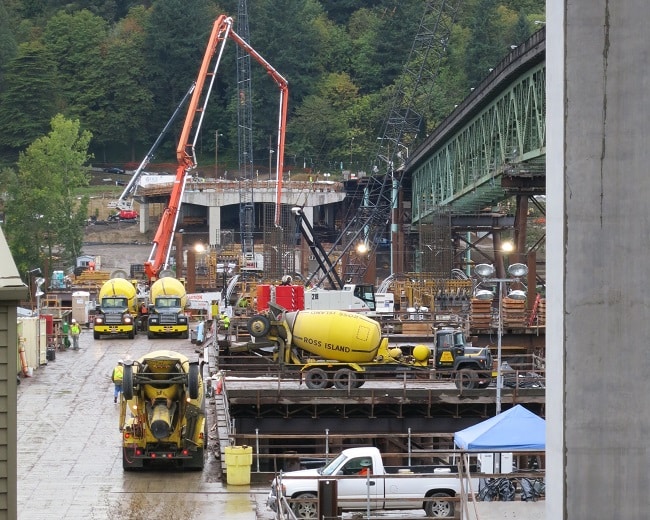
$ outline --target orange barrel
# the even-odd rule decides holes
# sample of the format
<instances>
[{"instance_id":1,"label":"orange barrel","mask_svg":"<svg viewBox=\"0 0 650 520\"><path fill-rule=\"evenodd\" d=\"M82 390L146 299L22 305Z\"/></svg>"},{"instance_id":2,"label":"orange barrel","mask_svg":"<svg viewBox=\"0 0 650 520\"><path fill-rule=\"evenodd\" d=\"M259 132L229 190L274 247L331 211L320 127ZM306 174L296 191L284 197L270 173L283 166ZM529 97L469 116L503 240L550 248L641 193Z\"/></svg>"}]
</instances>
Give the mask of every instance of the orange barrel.
<instances>
[{"instance_id":1,"label":"orange barrel","mask_svg":"<svg viewBox=\"0 0 650 520\"><path fill-rule=\"evenodd\" d=\"M257 285L257 311L261 312L267 310L269 307L269 303L271 299L271 286L267 284Z\"/></svg>"},{"instance_id":2,"label":"orange barrel","mask_svg":"<svg viewBox=\"0 0 650 520\"><path fill-rule=\"evenodd\" d=\"M298 285L290 285L288 286L278 286L275 288L276 298L276 303L284 308L288 311L304 310L304 286Z\"/></svg>"}]
</instances>

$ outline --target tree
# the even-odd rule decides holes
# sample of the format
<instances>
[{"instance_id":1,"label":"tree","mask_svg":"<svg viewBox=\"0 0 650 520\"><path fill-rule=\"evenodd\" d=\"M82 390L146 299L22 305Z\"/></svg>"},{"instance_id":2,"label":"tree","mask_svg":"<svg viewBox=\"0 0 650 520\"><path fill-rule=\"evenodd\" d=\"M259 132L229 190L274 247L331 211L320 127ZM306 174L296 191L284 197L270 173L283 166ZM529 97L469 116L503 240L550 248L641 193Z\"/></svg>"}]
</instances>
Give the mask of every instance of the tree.
<instances>
[{"instance_id":1,"label":"tree","mask_svg":"<svg viewBox=\"0 0 650 520\"><path fill-rule=\"evenodd\" d=\"M103 60L98 80L102 85L103 96L93 101L97 109L93 111L93 149L97 151L100 146L103 154L107 143L113 143L123 148L126 144L130 153L129 160L135 160L136 144L150 144L150 134L149 117L155 110L152 98L152 94L144 80L146 65L144 53L145 26L147 15L143 8L134 8L110 33L105 43ZM109 162L104 155L103 162Z\"/></svg>"},{"instance_id":2,"label":"tree","mask_svg":"<svg viewBox=\"0 0 650 520\"><path fill-rule=\"evenodd\" d=\"M17 173L10 175L9 194L6 206L6 220L5 229L9 245L20 272L38 267L51 269L55 261L60 259L63 265L72 265L81 251L84 224L87 217L88 197L76 198L75 189L88 185L88 174L84 166L91 157L87 153L91 135L88 131L82 131L79 120L67 120L60 114L51 119L51 133L37 139L19 156Z\"/></svg>"},{"instance_id":3,"label":"tree","mask_svg":"<svg viewBox=\"0 0 650 520\"><path fill-rule=\"evenodd\" d=\"M4 67L17 53L17 43L11 25L9 14L1 0L0 2L0 74Z\"/></svg>"},{"instance_id":4,"label":"tree","mask_svg":"<svg viewBox=\"0 0 650 520\"><path fill-rule=\"evenodd\" d=\"M56 75L55 64L50 59L46 50L39 43L21 44L18 56L8 64L5 75L4 89L0 95L0 145L11 149L15 159L18 150L26 146L47 131L49 122L56 112L57 97L56 92Z\"/></svg>"},{"instance_id":5,"label":"tree","mask_svg":"<svg viewBox=\"0 0 650 520\"><path fill-rule=\"evenodd\" d=\"M490 68L494 67L503 57L506 52L497 32L498 25L497 0L479 0L470 27L471 32L470 41L466 55L465 70L470 86L475 87L486 76Z\"/></svg>"},{"instance_id":6,"label":"tree","mask_svg":"<svg viewBox=\"0 0 650 520\"><path fill-rule=\"evenodd\" d=\"M147 66L146 74L149 89L152 93L156 109L151 115L155 128L162 129L196 77L199 70L211 29L218 13L210 0L194 0L190 9L184 0L159 0L154 3L146 24L145 55Z\"/></svg>"},{"instance_id":7,"label":"tree","mask_svg":"<svg viewBox=\"0 0 650 520\"><path fill-rule=\"evenodd\" d=\"M58 79L57 86L63 100L63 104L60 111L68 117L78 118L83 122L84 126L94 132L101 128L101 104L106 95L106 85L101 81L103 70L103 57L102 53L107 36L108 26L104 20L86 10L82 10L71 14L59 12L48 21L43 38L45 44L56 63Z\"/></svg>"}]
</instances>

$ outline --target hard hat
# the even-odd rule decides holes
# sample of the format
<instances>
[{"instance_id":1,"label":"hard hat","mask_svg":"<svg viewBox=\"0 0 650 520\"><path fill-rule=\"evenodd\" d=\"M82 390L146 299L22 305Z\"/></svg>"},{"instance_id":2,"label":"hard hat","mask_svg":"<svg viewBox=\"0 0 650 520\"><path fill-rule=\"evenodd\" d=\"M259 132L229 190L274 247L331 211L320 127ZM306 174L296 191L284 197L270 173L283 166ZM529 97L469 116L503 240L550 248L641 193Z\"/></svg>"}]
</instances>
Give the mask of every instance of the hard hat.
<instances>
[{"instance_id":1,"label":"hard hat","mask_svg":"<svg viewBox=\"0 0 650 520\"><path fill-rule=\"evenodd\" d=\"M118 362L118 364L123 364L123 360L121 359L119 359Z\"/></svg>"},{"instance_id":2,"label":"hard hat","mask_svg":"<svg viewBox=\"0 0 650 520\"><path fill-rule=\"evenodd\" d=\"M76 320L73 318L71 321L71 323L76 323Z\"/></svg>"}]
</instances>

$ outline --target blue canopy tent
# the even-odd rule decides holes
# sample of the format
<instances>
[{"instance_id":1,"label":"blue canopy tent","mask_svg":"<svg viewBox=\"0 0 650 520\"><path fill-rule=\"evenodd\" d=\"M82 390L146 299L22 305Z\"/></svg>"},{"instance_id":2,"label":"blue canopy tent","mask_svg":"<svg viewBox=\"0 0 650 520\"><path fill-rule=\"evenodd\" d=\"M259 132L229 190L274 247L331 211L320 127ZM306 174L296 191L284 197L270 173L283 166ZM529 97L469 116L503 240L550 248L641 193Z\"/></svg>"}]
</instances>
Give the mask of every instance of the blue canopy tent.
<instances>
[{"instance_id":1,"label":"blue canopy tent","mask_svg":"<svg viewBox=\"0 0 650 520\"><path fill-rule=\"evenodd\" d=\"M454 442L460 449L481 452L495 450L528 451L545 451L545 420L534 414L519 404L512 408L494 417L455 433Z\"/></svg>"}]
</instances>

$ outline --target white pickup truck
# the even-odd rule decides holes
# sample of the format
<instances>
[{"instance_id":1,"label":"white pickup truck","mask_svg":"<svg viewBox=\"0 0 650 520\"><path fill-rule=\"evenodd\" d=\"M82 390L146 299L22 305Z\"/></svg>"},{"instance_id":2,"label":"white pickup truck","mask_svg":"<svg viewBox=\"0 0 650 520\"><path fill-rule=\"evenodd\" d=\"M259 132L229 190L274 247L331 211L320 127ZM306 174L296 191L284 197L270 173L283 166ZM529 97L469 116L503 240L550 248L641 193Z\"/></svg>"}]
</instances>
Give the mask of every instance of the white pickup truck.
<instances>
[{"instance_id":1,"label":"white pickup truck","mask_svg":"<svg viewBox=\"0 0 650 520\"><path fill-rule=\"evenodd\" d=\"M437 518L454 517L455 501L446 499L459 496L461 492L461 479L456 466L415 466L393 467L384 466L381 454L376 447L360 447L343 450L341 454L322 468L287 472L273 480L266 506L276 512L280 506L280 494L286 499L297 518L317 519L318 515L316 499L320 480L330 477L354 477L337 479L338 507L343 510L396 510L423 509L428 517ZM471 478L471 489L478 490L478 479ZM465 479L463 488L467 490L470 483Z\"/></svg>"}]
</instances>

